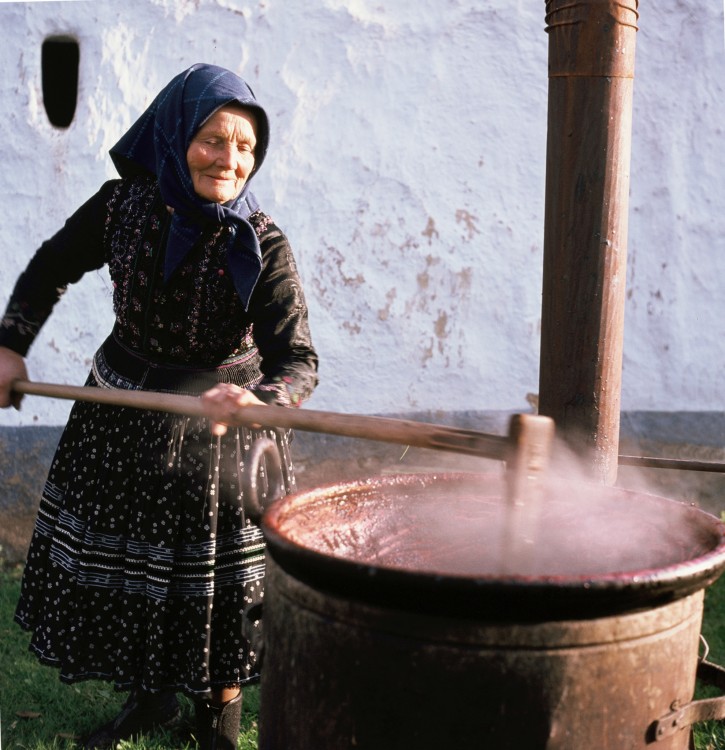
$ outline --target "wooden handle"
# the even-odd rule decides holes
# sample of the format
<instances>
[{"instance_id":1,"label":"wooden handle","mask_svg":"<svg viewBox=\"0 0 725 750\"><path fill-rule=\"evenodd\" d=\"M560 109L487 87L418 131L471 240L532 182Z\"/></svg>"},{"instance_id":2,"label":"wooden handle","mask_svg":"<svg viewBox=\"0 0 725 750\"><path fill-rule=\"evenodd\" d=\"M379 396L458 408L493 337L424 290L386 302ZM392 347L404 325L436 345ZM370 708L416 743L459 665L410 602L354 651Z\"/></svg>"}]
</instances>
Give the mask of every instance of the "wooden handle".
<instances>
[{"instance_id":1,"label":"wooden handle","mask_svg":"<svg viewBox=\"0 0 725 750\"><path fill-rule=\"evenodd\" d=\"M23 380L15 380L12 385L12 390L21 394L89 402L156 411L163 411L182 415L202 417L206 415L199 397L185 395L150 391L114 389L32 382Z\"/></svg>"},{"instance_id":2,"label":"wooden handle","mask_svg":"<svg viewBox=\"0 0 725 750\"><path fill-rule=\"evenodd\" d=\"M667 458L644 456L620 455L618 459L620 466L629 466L642 468L671 469L686 471L695 471L716 472L725 473L725 463L719 462L685 459Z\"/></svg>"},{"instance_id":3,"label":"wooden handle","mask_svg":"<svg viewBox=\"0 0 725 750\"><path fill-rule=\"evenodd\" d=\"M507 460L510 443L509 437L414 421L273 406L244 406L236 414L232 424L250 426L256 424L386 442L447 451L499 460ZM18 380L13 383L13 390L22 394L92 402L193 416L207 416L199 397L178 394L40 383Z\"/></svg>"},{"instance_id":4,"label":"wooden handle","mask_svg":"<svg viewBox=\"0 0 725 750\"><path fill-rule=\"evenodd\" d=\"M509 461L514 440L510 437L414 421L272 406L248 406L240 409L234 424L250 426L256 424L386 442L446 451L504 461ZM42 383L18 380L13 383L12 390L22 394L99 403L202 417L206 415L199 397L150 391L137 391ZM621 465L694 471L725 472L724 463L638 456L618 456Z\"/></svg>"}]
</instances>

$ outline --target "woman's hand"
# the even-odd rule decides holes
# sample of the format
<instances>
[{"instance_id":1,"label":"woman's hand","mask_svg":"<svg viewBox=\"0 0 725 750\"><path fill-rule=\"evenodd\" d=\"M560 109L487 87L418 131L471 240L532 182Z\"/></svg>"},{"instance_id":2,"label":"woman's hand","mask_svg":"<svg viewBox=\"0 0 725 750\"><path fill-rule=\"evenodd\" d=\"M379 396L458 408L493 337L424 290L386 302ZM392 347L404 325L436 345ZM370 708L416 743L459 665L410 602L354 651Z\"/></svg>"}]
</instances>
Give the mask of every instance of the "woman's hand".
<instances>
[{"instance_id":1,"label":"woman's hand","mask_svg":"<svg viewBox=\"0 0 725 750\"><path fill-rule=\"evenodd\" d=\"M6 408L12 406L19 410L23 395L12 391L12 385L15 380L27 380L28 377L24 359L21 355L14 351L5 347L0 347L0 408Z\"/></svg>"},{"instance_id":2,"label":"woman's hand","mask_svg":"<svg viewBox=\"0 0 725 750\"><path fill-rule=\"evenodd\" d=\"M221 383L202 394L201 399L207 416L211 421L211 430L213 435L224 435L229 424L233 423L233 419L240 409L246 406L265 406L266 404L259 399L250 391L231 384Z\"/></svg>"}]
</instances>

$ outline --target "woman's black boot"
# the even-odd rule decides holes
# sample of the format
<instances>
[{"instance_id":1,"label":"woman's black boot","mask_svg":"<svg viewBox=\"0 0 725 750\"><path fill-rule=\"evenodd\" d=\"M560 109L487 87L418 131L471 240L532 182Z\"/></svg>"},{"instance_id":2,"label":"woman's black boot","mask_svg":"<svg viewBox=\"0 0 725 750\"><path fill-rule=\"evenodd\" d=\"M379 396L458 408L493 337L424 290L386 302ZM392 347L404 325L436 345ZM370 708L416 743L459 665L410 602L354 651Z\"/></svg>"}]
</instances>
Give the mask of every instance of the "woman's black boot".
<instances>
[{"instance_id":1,"label":"woman's black boot","mask_svg":"<svg viewBox=\"0 0 725 750\"><path fill-rule=\"evenodd\" d=\"M103 750L114 747L117 743L140 734L148 733L158 728L170 728L176 724L180 716L180 707L175 693L166 691L153 693L138 689L131 691L119 714L111 721L95 730L84 743L84 750Z\"/></svg>"},{"instance_id":2,"label":"woman's black boot","mask_svg":"<svg viewBox=\"0 0 725 750\"><path fill-rule=\"evenodd\" d=\"M242 691L236 697L221 705L216 706L206 701L196 702L196 720L197 732L196 736L200 750L236 750L240 726L242 703Z\"/></svg>"}]
</instances>

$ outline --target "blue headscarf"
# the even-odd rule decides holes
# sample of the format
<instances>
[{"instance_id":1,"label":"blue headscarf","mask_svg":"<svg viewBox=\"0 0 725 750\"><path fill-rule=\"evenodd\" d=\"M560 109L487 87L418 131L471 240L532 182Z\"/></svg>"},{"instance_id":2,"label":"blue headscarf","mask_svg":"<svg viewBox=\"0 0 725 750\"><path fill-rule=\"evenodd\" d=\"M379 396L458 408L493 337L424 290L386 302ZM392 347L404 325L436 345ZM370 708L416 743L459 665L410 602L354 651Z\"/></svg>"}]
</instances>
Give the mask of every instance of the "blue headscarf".
<instances>
[{"instance_id":1,"label":"blue headscarf","mask_svg":"<svg viewBox=\"0 0 725 750\"><path fill-rule=\"evenodd\" d=\"M215 223L230 225L232 231L227 250L229 268L235 287L246 309L261 271L261 252L256 233L247 219L259 206L249 188L249 181L262 164L268 147L269 127L266 113L258 103L251 89L240 77L228 70L212 65L196 64L174 78L157 96L145 112L109 152L121 178L149 172L157 177L161 194L166 204L174 209L167 244L164 269L165 281L176 270L200 236L206 224ZM196 194L187 162L186 153L193 137L208 118L221 107L231 103L237 103L253 111L257 120L255 158L255 166L241 193L235 200L222 204L207 201Z\"/></svg>"}]
</instances>

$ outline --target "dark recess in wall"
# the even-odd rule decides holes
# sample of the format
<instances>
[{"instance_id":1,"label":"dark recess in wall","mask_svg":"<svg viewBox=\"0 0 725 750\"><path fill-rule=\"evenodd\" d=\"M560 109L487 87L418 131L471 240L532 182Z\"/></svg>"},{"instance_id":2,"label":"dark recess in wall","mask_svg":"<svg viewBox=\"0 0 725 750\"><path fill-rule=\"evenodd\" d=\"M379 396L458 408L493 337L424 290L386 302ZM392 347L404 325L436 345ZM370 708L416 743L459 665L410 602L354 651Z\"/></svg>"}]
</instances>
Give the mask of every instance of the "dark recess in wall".
<instances>
[{"instance_id":1,"label":"dark recess in wall","mask_svg":"<svg viewBox=\"0 0 725 750\"><path fill-rule=\"evenodd\" d=\"M69 37L56 36L47 38L43 43L41 55L42 87L44 107L52 126L63 129L69 127L73 120L77 103L79 63L80 54L78 41Z\"/></svg>"}]
</instances>

